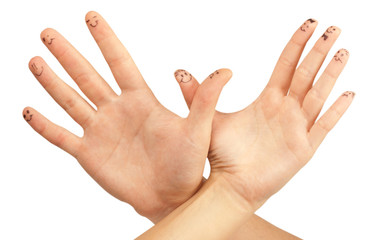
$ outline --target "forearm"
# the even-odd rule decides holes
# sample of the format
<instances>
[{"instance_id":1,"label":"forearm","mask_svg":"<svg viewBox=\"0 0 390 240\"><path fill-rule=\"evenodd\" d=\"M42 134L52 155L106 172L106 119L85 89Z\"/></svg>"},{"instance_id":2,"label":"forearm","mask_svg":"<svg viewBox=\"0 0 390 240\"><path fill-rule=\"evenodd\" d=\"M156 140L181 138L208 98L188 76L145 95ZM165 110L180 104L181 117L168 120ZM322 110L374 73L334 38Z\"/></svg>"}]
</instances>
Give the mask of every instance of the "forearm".
<instances>
[{"instance_id":1,"label":"forearm","mask_svg":"<svg viewBox=\"0 0 390 240\"><path fill-rule=\"evenodd\" d=\"M138 238L139 239L179 239L184 240L197 239L227 239L233 235L240 227L250 219L255 209L245 202L242 198L229 188L229 184L222 178L213 178L211 177L204 185L200 191L184 204L175 210L168 216Z\"/></svg>"},{"instance_id":2,"label":"forearm","mask_svg":"<svg viewBox=\"0 0 390 240\"><path fill-rule=\"evenodd\" d=\"M249 220L245 224L240 227L238 231L229 238L231 240L241 240L239 239L252 240L266 239L268 240L275 239L296 240L301 239L273 225L265 220L254 214L253 214Z\"/></svg>"},{"instance_id":3,"label":"forearm","mask_svg":"<svg viewBox=\"0 0 390 240\"><path fill-rule=\"evenodd\" d=\"M262 239L288 239L286 240L301 239L273 225L255 214L253 214L248 221L243 224L229 239L234 240L244 239L246 240L257 239L255 240ZM159 222L171 212L175 209L170 209L167 213L161 214L164 217L159 217L157 221L152 221L156 224ZM192 201L190 200L183 204L182 209L189 205ZM203 178L202 182L199 188L203 186L208 179Z\"/></svg>"}]
</instances>

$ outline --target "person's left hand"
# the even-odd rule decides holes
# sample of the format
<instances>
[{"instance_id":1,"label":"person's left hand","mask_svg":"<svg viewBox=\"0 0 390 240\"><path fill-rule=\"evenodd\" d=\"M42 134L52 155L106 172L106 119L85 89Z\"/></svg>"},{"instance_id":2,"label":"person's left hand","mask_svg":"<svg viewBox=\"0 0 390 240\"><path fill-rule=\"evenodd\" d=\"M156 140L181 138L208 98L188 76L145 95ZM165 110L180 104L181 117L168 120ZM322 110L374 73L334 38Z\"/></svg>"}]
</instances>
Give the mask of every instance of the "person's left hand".
<instances>
[{"instance_id":1,"label":"person's left hand","mask_svg":"<svg viewBox=\"0 0 390 240\"><path fill-rule=\"evenodd\" d=\"M345 48L337 51L329 64L319 78L317 82L313 84L315 78L329 51L341 32L339 28L334 26L328 27L299 66L297 66L305 46L317 26L317 21L309 18L298 28L283 51L267 85L258 98L246 108L234 113L228 113L216 112L213 123L211 144L208 156L211 167L211 175L223 176L230 185L246 200L257 209L259 205L280 189L285 184L309 161L327 134L335 125L350 105L355 94L349 91L342 94L337 100L324 114L321 118L317 118L339 75L348 61L349 53ZM188 107L192 106L193 98L197 93L199 84L193 76L190 81L184 82L177 78ZM188 71L180 70L188 75Z\"/></svg>"}]
</instances>

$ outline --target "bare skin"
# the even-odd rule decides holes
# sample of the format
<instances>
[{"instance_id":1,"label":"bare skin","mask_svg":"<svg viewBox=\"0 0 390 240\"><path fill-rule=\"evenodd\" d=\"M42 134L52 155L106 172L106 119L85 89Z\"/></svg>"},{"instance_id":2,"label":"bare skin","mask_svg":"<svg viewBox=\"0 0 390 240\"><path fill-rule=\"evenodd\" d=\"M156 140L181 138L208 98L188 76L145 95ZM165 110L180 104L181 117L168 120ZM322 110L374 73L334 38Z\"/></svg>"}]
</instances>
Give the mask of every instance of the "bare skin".
<instances>
[{"instance_id":1,"label":"bare skin","mask_svg":"<svg viewBox=\"0 0 390 240\"><path fill-rule=\"evenodd\" d=\"M348 51L344 49L339 50L315 84L313 84L316 75L330 49L340 33L340 29L333 26L325 31L329 35L326 41L320 38L298 68L296 68L306 43L311 36L317 24L315 20L303 32L300 27L290 40L279 59L269 82L267 86L256 100L246 108L238 112L232 113L217 112L214 118L211 144L208 156L211 166L211 172L226 177L238 192L251 203L260 202L260 199L267 199L281 188L292 176L310 160L324 138L341 116L352 101L355 93L343 94L325 114L322 118L317 119L323 105L343 68L347 62L349 55ZM192 80L186 83L179 83L185 99L190 108L192 102L192 97L196 94L199 84L193 75Z\"/></svg>"},{"instance_id":2,"label":"bare skin","mask_svg":"<svg viewBox=\"0 0 390 240\"><path fill-rule=\"evenodd\" d=\"M86 17L86 23L102 52L122 92L119 97L90 64L66 39L53 29L46 29L41 34L42 41L57 59L83 92L96 106L97 111L75 91L60 79L40 57L34 57L29 64L30 69L36 78L53 98L84 130L84 135L79 137L49 121L37 111L30 107L23 109L24 117L31 127L49 141L74 156L90 176L108 192L117 198L132 205L138 213L156 222L191 197L198 189L202 181L202 175L210 141L212 121L218 97L223 87L231 77L231 71L227 69L219 69L220 74L213 79L207 78L202 85L204 89L195 96L194 104L187 118L182 118L171 112L161 105L150 90L129 54L103 18L97 12L89 12Z\"/></svg>"},{"instance_id":3,"label":"bare skin","mask_svg":"<svg viewBox=\"0 0 390 240\"><path fill-rule=\"evenodd\" d=\"M94 12L87 13L86 19L94 19L93 24L88 26L110 66L115 78L122 89L122 94L118 97L86 60L58 33L51 29L44 30L42 36L50 35L52 39L46 45L76 82L84 93L97 107L97 112L82 99L79 95L56 76L42 59L36 57L30 62L43 71L37 78L53 98L84 128L84 136L80 138L50 122L31 107L26 109L22 113L30 112L35 117L28 122L39 133L53 143L76 157L84 168L103 188L116 197L131 204L140 213L155 222L158 221L192 196L199 189L208 144L202 158L197 155L205 149L198 150L198 146L209 132L200 129L210 128L215 105L220 91L231 75L230 70L222 69L218 71L221 75L213 73L211 77L206 79L202 85L204 89L193 96L195 105L191 107L191 113L187 119L180 118L161 106L150 91L128 53L101 16ZM131 153L139 151L144 148L139 155ZM180 147L188 149L180 153ZM196 154L191 154L191 146ZM166 158L156 157L166 154ZM98 147L101 152L93 151ZM165 146L176 146L171 149ZM188 137L190 141L182 141ZM199 108L195 108L199 101ZM162 136L158 140L155 136ZM34 73L37 69L31 69ZM189 80L183 79L183 83ZM179 128L176 132L173 128Z\"/></svg>"},{"instance_id":4,"label":"bare skin","mask_svg":"<svg viewBox=\"0 0 390 240\"><path fill-rule=\"evenodd\" d=\"M227 239L233 236L239 238L243 236L232 235L247 227L254 211L260 207L275 193L279 190L309 161L327 134L335 125L351 104L355 94L349 91L342 94L323 116L317 119L323 105L348 59L349 55L346 50L340 50L313 86L314 79L325 58L341 31L336 27L328 28L326 40L323 35L298 67L296 67L306 43L314 30L314 26L296 32L284 50L266 87L257 99L245 109L235 113L216 113L213 123L212 139L208 156L211 166L210 178L194 196L137 239L202 239L206 240L217 239ZM191 108L193 96L197 93L199 84L191 74L192 80L185 83L178 80L187 104ZM243 239L258 239L262 232L258 232L257 236L251 236Z\"/></svg>"}]
</instances>

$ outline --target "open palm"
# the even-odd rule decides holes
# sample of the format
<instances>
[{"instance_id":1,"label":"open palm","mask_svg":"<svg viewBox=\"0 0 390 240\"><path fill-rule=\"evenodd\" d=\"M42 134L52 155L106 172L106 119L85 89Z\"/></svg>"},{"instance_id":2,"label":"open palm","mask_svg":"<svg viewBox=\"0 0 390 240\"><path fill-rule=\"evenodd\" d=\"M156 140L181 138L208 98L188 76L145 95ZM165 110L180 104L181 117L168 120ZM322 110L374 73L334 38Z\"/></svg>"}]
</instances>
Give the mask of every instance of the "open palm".
<instances>
[{"instance_id":1,"label":"open palm","mask_svg":"<svg viewBox=\"0 0 390 240\"><path fill-rule=\"evenodd\" d=\"M354 93L350 92L344 93L319 120L316 120L337 78L348 60L349 52L343 49L338 51L317 82L313 85L314 79L331 47L336 40L340 32L338 28L333 26L329 27L303 61L297 69L297 65L306 43L311 36L317 24L316 20L308 19L295 33L284 50L265 89L253 103L241 111L234 113L225 113L217 112L214 117L210 150L208 156L211 166L211 174L222 175L228 178L228 182L249 202L258 206L261 200L266 199L276 192L301 168L308 162L326 135L334 126L351 103ZM193 97L197 93L198 83L191 75L191 81L179 81L182 91L188 105L191 106Z\"/></svg>"},{"instance_id":2,"label":"open palm","mask_svg":"<svg viewBox=\"0 0 390 240\"><path fill-rule=\"evenodd\" d=\"M74 156L85 170L108 192L117 198L130 204L141 214L156 222L194 194L201 184L204 165L210 142L212 121L218 97L224 85L230 78L231 72L222 68L215 79L209 78L205 80L196 96L188 118L182 118L163 107L153 95L130 56L103 18L95 12L89 12L86 17L86 22L105 58L122 92L119 97L108 85L81 54L55 30L47 29L42 32L41 39L84 93L96 106L97 111L75 91L60 79L39 56L34 58L29 63L30 69L45 89L54 99L84 130L84 134L81 138L56 125L32 108L28 107L23 110L24 118L38 133L57 146Z\"/></svg>"}]
</instances>

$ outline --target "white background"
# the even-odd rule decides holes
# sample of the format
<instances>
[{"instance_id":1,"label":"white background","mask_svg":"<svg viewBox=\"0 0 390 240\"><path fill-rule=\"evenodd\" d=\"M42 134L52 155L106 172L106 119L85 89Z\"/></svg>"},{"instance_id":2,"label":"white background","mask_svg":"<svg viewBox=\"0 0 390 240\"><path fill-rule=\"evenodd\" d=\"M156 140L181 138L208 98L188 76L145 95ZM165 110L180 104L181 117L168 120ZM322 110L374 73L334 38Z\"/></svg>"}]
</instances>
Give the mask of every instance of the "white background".
<instances>
[{"instance_id":1,"label":"white background","mask_svg":"<svg viewBox=\"0 0 390 240\"><path fill-rule=\"evenodd\" d=\"M328 26L337 24L343 31L325 62L326 64L339 48L347 48L351 53L349 62L326 103L326 109L343 91L350 90L357 92L354 102L346 114L326 139L311 161L278 193L269 200L257 213L274 224L304 239L390 239L390 206L389 184L390 180L390 145L389 54L389 8L385 6L386 1L218 1L72 1L2 1L0 8L1 31L0 48L0 143L0 239L133 239L153 225L148 220L136 214L132 207L111 197L92 180L72 157L49 143L31 129L21 116L24 106L33 106L50 119L81 136L82 130L49 96L31 74L27 66L29 59L37 55L42 56L64 81L76 88L76 85L40 41L40 32L48 26L57 29L91 62L114 88L118 89L112 76L84 22L84 16L90 10L96 10L104 16L132 55L147 82L161 103L180 116L185 116L188 112L172 72L183 67L201 80L218 68L226 67L232 69L233 77L223 91L217 109L228 112L240 110L252 102L262 90L269 78L280 53L295 30L308 18L316 18L320 23L308 45L305 54Z\"/></svg>"}]
</instances>

